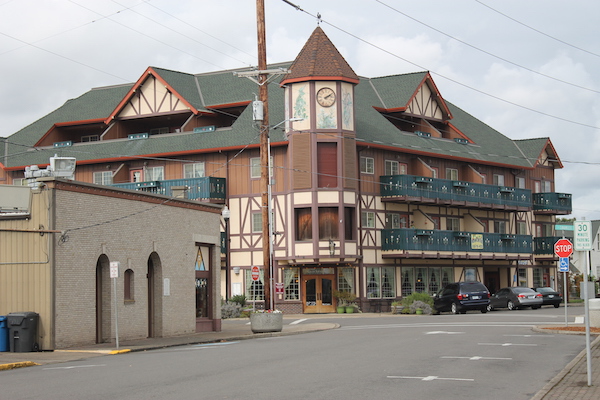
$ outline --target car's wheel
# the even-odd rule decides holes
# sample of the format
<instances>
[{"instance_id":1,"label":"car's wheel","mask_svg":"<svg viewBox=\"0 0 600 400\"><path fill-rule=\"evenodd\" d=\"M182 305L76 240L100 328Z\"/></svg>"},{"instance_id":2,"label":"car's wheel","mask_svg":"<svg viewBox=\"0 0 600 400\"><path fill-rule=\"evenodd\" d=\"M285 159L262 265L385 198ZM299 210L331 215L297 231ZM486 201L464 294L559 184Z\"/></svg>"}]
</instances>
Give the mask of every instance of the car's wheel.
<instances>
[{"instance_id":1,"label":"car's wheel","mask_svg":"<svg viewBox=\"0 0 600 400\"><path fill-rule=\"evenodd\" d=\"M488 310L487 307L485 307L480 310L482 314L483 313L487 313Z\"/></svg>"},{"instance_id":2,"label":"car's wheel","mask_svg":"<svg viewBox=\"0 0 600 400\"><path fill-rule=\"evenodd\" d=\"M452 303L451 308L452 315L453 314L458 314L459 312L459 308L457 303Z\"/></svg>"},{"instance_id":3,"label":"car's wheel","mask_svg":"<svg viewBox=\"0 0 600 400\"><path fill-rule=\"evenodd\" d=\"M509 300L507 304L507 308L510 310L515 310L517 308L513 302Z\"/></svg>"},{"instance_id":4,"label":"car's wheel","mask_svg":"<svg viewBox=\"0 0 600 400\"><path fill-rule=\"evenodd\" d=\"M554 304L554 305L555 308L559 308L560 305L558 304Z\"/></svg>"},{"instance_id":5,"label":"car's wheel","mask_svg":"<svg viewBox=\"0 0 600 400\"><path fill-rule=\"evenodd\" d=\"M493 311L494 309L492 305L490 303L488 306L487 304L486 310L489 311Z\"/></svg>"}]
</instances>

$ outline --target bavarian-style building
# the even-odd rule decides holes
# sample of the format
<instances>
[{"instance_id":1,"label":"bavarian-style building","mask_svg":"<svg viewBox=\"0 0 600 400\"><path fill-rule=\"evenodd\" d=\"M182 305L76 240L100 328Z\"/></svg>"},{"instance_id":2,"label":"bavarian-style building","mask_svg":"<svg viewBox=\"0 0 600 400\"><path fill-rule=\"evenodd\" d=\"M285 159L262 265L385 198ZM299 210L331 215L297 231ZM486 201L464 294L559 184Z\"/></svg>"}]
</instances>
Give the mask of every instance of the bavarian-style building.
<instances>
[{"instance_id":1,"label":"bavarian-style building","mask_svg":"<svg viewBox=\"0 0 600 400\"><path fill-rule=\"evenodd\" d=\"M325 313L335 311L334 290L354 292L363 311L386 310L391 301L414 292L434 293L446 282L469 280L481 281L493 292L504 286L555 286L559 284L553 252L555 217L571 213L571 194L555 193L555 170L563 166L549 138L512 140L444 98L428 71L369 78L358 76L318 26L294 62L268 66L288 72L269 84L269 120L275 128L270 130L271 199L274 303L277 308L290 313ZM249 69L193 74L149 67L135 83L92 89L7 138L0 148L4 184L24 184L27 165L46 166L50 156L70 156L78 159L74 180L226 205L231 215L222 221L221 298L243 293L263 306L263 274L252 280L252 266L263 266L259 138L259 128L252 115L257 85L243 76ZM184 226L195 222L182 219L171 223Z\"/></svg>"}]
</instances>

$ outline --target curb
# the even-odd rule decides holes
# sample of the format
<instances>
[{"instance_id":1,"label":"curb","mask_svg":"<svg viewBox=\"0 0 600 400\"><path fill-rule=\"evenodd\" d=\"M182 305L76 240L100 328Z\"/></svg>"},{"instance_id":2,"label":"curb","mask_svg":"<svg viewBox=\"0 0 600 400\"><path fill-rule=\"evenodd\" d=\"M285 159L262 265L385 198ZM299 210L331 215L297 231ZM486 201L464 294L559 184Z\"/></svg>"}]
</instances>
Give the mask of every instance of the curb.
<instances>
[{"instance_id":1,"label":"curb","mask_svg":"<svg viewBox=\"0 0 600 400\"><path fill-rule=\"evenodd\" d=\"M560 373L553 378L541 389L529 400L541 400L564 379L567 374L586 356L587 350L585 347ZM600 336L597 336L595 340L593 340L589 347L591 347L597 344L597 342L600 342Z\"/></svg>"},{"instance_id":2,"label":"curb","mask_svg":"<svg viewBox=\"0 0 600 400\"><path fill-rule=\"evenodd\" d=\"M41 365L31 361L23 361L25 362L20 362L5 364L1 364L0 366L0 370L9 370L19 368L28 367L32 366Z\"/></svg>"}]
</instances>

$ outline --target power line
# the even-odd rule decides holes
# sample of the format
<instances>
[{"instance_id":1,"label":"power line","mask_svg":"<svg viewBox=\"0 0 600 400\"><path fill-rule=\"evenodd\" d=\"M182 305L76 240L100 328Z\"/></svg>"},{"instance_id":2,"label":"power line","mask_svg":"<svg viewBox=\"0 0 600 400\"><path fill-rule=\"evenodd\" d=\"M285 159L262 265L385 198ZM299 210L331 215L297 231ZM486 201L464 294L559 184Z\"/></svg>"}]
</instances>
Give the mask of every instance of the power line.
<instances>
[{"instance_id":1,"label":"power line","mask_svg":"<svg viewBox=\"0 0 600 400\"><path fill-rule=\"evenodd\" d=\"M600 57L600 54L595 53L572 44L550 35L518 20L478 0L475 0L476 2L489 9L523 26L540 34L563 44L594 56Z\"/></svg>"},{"instance_id":2,"label":"power line","mask_svg":"<svg viewBox=\"0 0 600 400\"><path fill-rule=\"evenodd\" d=\"M465 45L490 56L510 64L546 78L551 79L578 88L596 93L600 93L600 91L572 83L540 72L524 66L475 46L471 44L446 33L413 17L379 0L375 0L375 1L388 8L408 18L433 30Z\"/></svg>"},{"instance_id":3,"label":"power line","mask_svg":"<svg viewBox=\"0 0 600 400\"><path fill-rule=\"evenodd\" d=\"M532 112L561 121L585 127L591 128L596 130L600 130L599 126L591 125L561 117L534 109L505 99L461 82L448 76L432 70L428 70L433 74L471 90L497 100L520 108ZM400 56L390 51L372 43L346 30L320 18L319 19L320 21L345 34L354 38L359 41L383 52L391 56L406 62L422 70L427 70L429 69ZM298 8L299 11L303 12L312 17L317 19L318 17L305 10ZM291 4L287 0L286 3Z\"/></svg>"}]
</instances>

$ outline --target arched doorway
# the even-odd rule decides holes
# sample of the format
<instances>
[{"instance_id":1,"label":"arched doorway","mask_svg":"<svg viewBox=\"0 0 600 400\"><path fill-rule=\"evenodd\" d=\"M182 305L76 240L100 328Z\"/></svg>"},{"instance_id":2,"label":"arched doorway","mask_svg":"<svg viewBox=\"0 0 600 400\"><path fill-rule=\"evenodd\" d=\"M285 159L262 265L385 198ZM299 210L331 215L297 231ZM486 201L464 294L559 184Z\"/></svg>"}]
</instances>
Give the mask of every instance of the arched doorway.
<instances>
[{"instance_id":1,"label":"arched doorway","mask_svg":"<svg viewBox=\"0 0 600 400\"><path fill-rule=\"evenodd\" d=\"M147 313L148 315L148 337L162 337L162 331L162 270L160 258L156 252L152 252L148 259L147 281L148 307Z\"/></svg>"},{"instance_id":2,"label":"arched doorway","mask_svg":"<svg viewBox=\"0 0 600 400\"><path fill-rule=\"evenodd\" d=\"M103 254L98 258L96 266L96 343L102 343L109 342L111 338L111 291L109 267L109 260L107 256Z\"/></svg>"}]
</instances>

